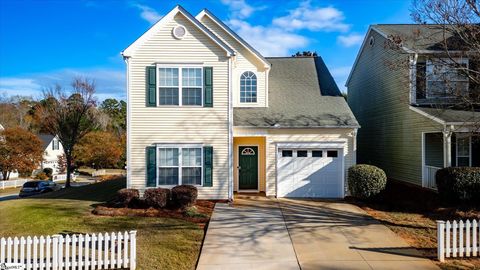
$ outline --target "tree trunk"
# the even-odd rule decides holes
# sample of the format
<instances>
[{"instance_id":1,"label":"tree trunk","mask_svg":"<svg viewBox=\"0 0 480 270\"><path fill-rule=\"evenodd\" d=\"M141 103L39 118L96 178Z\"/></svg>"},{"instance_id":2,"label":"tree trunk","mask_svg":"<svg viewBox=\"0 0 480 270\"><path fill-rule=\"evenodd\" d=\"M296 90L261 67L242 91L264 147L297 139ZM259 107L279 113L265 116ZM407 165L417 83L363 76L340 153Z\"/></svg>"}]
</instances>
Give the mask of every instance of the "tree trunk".
<instances>
[{"instance_id":1,"label":"tree trunk","mask_svg":"<svg viewBox=\"0 0 480 270\"><path fill-rule=\"evenodd\" d=\"M4 181L9 179L7 179L8 175L8 171L2 171L2 176Z\"/></svg>"},{"instance_id":2,"label":"tree trunk","mask_svg":"<svg viewBox=\"0 0 480 270\"><path fill-rule=\"evenodd\" d=\"M71 168L72 170L71 161L71 156L68 154L66 154L66 158L67 162L66 167L66 175L67 173L66 179L65 188L67 188L71 187Z\"/></svg>"},{"instance_id":3,"label":"tree trunk","mask_svg":"<svg viewBox=\"0 0 480 270\"><path fill-rule=\"evenodd\" d=\"M6 180L9 180L10 179L11 171L8 171L7 174Z\"/></svg>"}]
</instances>

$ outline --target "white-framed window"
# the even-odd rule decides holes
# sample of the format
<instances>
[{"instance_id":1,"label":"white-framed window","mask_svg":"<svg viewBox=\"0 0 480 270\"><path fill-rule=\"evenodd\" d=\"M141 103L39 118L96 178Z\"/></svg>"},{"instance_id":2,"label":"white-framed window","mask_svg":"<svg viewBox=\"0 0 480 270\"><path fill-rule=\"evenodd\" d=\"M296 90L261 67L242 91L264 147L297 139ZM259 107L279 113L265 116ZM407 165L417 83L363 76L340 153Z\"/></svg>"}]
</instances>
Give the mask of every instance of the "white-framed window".
<instances>
[{"instance_id":1,"label":"white-framed window","mask_svg":"<svg viewBox=\"0 0 480 270\"><path fill-rule=\"evenodd\" d=\"M468 136L457 135L456 140L456 163L457 167L471 166L471 138L472 137Z\"/></svg>"},{"instance_id":2,"label":"white-framed window","mask_svg":"<svg viewBox=\"0 0 480 270\"><path fill-rule=\"evenodd\" d=\"M252 72L251 71L247 71L243 73L242 74L240 78L240 102L243 103L256 103L257 101L257 79L256 75Z\"/></svg>"},{"instance_id":3,"label":"white-framed window","mask_svg":"<svg viewBox=\"0 0 480 270\"><path fill-rule=\"evenodd\" d=\"M203 67L185 65L187 66L173 66L157 65L158 73L157 79L158 91L158 105L161 106L167 105L174 106L203 106Z\"/></svg>"},{"instance_id":4,"label":"white-framed window","mask_svg":"<svg viewBox=\"0 0 480 270\"><path fill-rule=\"evenodd\" d=\"M469 83L468 77L464 73L464 69L468 67L468 59L464 58L454 59L443 59L428 60L426 63L426 98L446 98L465 95L468 91ZM455 67L456 63L460 65L460 67Z\"/></svg>"},{"instance_id":5,"label":"white-framed window","mask_svg":"<svg viewBox=\"0 0 480 270\"><path fill-rule=\"evenodd\" d=\"M197 185L201 186L203 183L203 149L201 145L161 145L157 146L158 159L157 161L158 167L157 182L157 186L172 186L184 184Z\"/></svg>"},{"instance_id":6,"label":"white-framed window","mask_svg":"<svg viewBox=\"0 0 480 270\"><path fill-rule=\"evenodd\" d=\"M52 142L52 150L59 150L59 140L57 139L53 139Z\"/></svg>"}]
</instances>

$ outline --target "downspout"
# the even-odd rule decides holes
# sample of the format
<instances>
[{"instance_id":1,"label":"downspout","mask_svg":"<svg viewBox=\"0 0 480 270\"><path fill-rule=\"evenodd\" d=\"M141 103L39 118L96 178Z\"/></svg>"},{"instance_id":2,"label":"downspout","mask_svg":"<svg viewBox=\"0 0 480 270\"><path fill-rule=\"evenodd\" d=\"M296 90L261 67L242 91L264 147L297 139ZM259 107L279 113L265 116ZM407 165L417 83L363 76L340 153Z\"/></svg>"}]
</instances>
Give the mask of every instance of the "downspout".
<instances>
[{"instance_id":1,"label":"downspout","mask_svg":"<svg viewBox=\"0 0 480 270\"><path fill-rule=\"evenodd\" d=\"M126 145L126 157L127 184L127 188L131 188L131 149L130 137L131 135L130 131L131 121L130 117L131 111L130 88L129 81L129 57L123 56L124 60L126 64L126 80L127 102L127 118Z\"/></svg>"},{"instance_id":2,"label":"downspout","mask_svg":"<svg viewBox=\"0 0 480 270\"><path fill-rule=\"evenodd\" d=\"M228 176L228 200L232 202L234 198L233 193L233 108L232 85L232 57L230 57L228 61Z\"/></svg>"}]
</instances>

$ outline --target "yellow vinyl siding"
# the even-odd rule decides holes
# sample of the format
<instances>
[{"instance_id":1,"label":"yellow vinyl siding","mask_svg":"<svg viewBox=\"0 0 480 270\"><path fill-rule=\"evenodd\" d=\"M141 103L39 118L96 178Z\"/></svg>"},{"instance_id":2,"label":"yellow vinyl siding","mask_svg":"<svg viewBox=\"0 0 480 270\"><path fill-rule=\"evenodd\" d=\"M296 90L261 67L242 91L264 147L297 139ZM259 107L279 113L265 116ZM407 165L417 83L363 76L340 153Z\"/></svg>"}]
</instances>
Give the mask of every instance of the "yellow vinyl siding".
<instances>
[{"instance_id":1,"label":"yellow vinyl siding","mask_svg":"<svg viewBox=\"0 0 480 270\"><path fill-rule=\"evenodd\" d=\"M233 107L267 107L266 72L264 67L264 63L260 61L257 57L250 52L241 44L233 38L213 21L205 15L201 21L202 23L218 37L237 52L232 68L232 81L233 103ZM240 75L246 71L253 71L257 77L257 103L240 103Z\"/></svg>"},{"instance_id":2,"label":"yellow vinyl siding","mask_svg":"<svg viewBox=\"0 0 480 270\"><path fill-rule=\"evenodd\" d=\"M343 129L339 128L299 129L249 129L235 128L234 126L234 137L241 136L266 136L266 159L265 163L266 175L266 196L276 196L276 143L285 142L326 142L330 141L345 142L344 154L345 170L345 177L349 167L350 167L356 163L356 156L354 129L347 128Z\"/></svg>"},{"instance_id":3,"label":"yellow vinyl siding","mask_svg":"<svg viewBox=\"0 0 480 270\"><path fill-rule=\"evenodd\" d=\"M146 171L145 148L156 143L199 143L213 147L214 154L213 167L213 187L199 187L199 198L224 199L228 198L228 75L228 59L223 50L208 37L200 31L181 14L177 14L174 19L167 23L156 33L137 49L129 60L129 80L130 84L128 93L130 110L129 128L130 164L130 184L132 188L144 189L146 182ZM214 104L213 108L168 106L166 107L146 107L146 67L156 63L204 63L200 65L213 67L213 92ZM187 30L187 36L179 41L171 35L172 28L179 24L185 26Z\"/></svg>"},{"instance_id":4,"label":"yellow vinyl siding","mask_svg":"<svg viewBox=\"0 0 480 270\"><path fill-rule=\"evenodd\" d=\"M265 154L266 148L266 141L265 137L234 137L234 190L238 192L238 169L236 169L238 165L238 160L239 156L238 149L239 146L258 146L258 150L259 166L258 170L259 174L259 191L264 192L266 191L266 181L265 183L266 175L266 152Z\"/></svg>"}]
</instances>

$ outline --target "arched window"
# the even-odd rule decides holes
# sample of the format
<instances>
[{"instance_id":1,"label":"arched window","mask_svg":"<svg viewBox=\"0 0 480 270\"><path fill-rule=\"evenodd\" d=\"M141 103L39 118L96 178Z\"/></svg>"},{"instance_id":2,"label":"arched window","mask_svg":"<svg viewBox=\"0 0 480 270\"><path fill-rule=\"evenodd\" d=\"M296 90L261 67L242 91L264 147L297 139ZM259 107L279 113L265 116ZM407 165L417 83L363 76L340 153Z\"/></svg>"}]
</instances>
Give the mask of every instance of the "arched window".
<instances>
[{"instance_id":1,"label":"arched window","mask_svg":"<svg viewBox=\"0 0 480 270\"><path fill-rule=\"evenodd\" d=\"M256 75L252 72L250 71L246 71L241 75L240 82L240 102L243 103L256 103L257 101L257 79Z\"/></svg>"}]
</instances>

